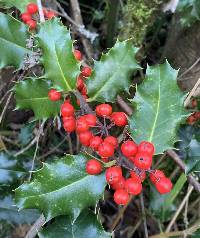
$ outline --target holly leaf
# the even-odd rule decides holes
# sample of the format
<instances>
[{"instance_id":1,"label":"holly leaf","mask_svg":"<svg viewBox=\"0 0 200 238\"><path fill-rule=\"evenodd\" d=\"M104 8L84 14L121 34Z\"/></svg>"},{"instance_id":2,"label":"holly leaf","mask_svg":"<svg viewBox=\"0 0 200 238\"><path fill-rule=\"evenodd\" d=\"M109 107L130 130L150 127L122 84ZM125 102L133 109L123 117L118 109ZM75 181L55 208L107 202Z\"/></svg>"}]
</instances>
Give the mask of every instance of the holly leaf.
<instances>
[{"instance_id":1,"label":"holly leaf","mask_svg":"<svg viewBox=\"0 0 200 238\"><path fill-rule=\"evenodd\" d=\"M42 231L39 234L39 238L52 238L56 237L69 238L107 238L112 237L110 233L105 232L102 226L97 219L96 215L91 211L89 210L84 210L79 216L75 222L72 222L71 218L68 216L61 216L55 219L55 221Z\"/></svg>"},{"instance_id":2,"label":"holly leaf","mask_svg":"<svg viewBox=\"0 0 200 238\"><path fill-rule=\"evenodd\" d=\"M94 61L94 67L93 72L91 76L87 82L87 88L89 97L89 101L110 102L114 102L118 93L124 91L128 92L131 84L130 75L141 67L137 63L135 57L135 53L136 55L138 49L133 46L130 40L121 42L117 41L113 48L110 49L107 54L103 54L100 61Z\"/></svg>"},{"instance_id":3,"label":"holly leaf","mask_svg":"<svg viewBox=\"0 0 200 238\"><path fill-rule=\"evenodd\" d=\"M14 88L15 93L16 97L16 109L32 109L34 112L36 120L37 119L44 119L48 118L52 116L56 116L59 112L60 111L61 101L57 101L53 102L48 98L48 92L50 88L50 83L41 79L38 79L34 78L32 79L28 79L24 81L19 81Z\"/></svg>"},{"instance_id":4,"label":"holly leaf","mask_svg":"<svg viewBox=\"0 0 200 238\"><path fill-rule=\"evenodd\" d=\"M137 91L134 100L132 100L132 105L136 106L136 110L132 117L129 119L131 133L134 140L138 143L144 140L148 141L153 143L156 149L156 154L160 154L164 151L168 149L173 148L173 146L176 141L176 130L183 119L187 116L183 106L184 97L184 93L179 90L176 80L178 71L173 69L168 62L160 65L154 66L148 66L145 79L143 83L137 87Z\"/></svg>"},{"instance_id":5,"label":"holly leaf","mask_svg":"<svg viewBox=\"0 0 200 238\"><path fill-rule=\"evenodd\" d=\"M42 62L44 66L45 70L45 77L49 79L53 82L53 86L59 90L70 91L76 88L76 79L79 73L80 73L79 68L80 67L73 54L73 41L71 40L70 33L64 25L56 18L55 18L50 21L46 21L40 25L40 29L37 37L39 44L38 46L43 50Z\"/></svg>"},{"instance_id":6,"label":"holly leaf","mask_svg":"<svg viewBox=\"0 0 200 238\"><path fill-rule=\"evenodd\" d=\"M5 221L16 224L22 224L26 223L30 224L34 222L39 216L40 214L36 211L38 210L33 210L33 209L21 211L19 212L13 201L12 197L10 195L4 198L5 199L0 200L0 221L4 220Z\"/></svg>"},{"instance_id":7,"label":"holly leaf","mask_svg":"<svg viewBox=\"0 0 200 238\"><path fill-rule=\"evenodd\" d=\"M21 12L24 12L26 10L26 6L30 3L36 2L36 0L8 0L4 1L4 0L2 1L3 5L3 6L10 7L14 7L18 8Z\"/></svg>"},{"instance_id":8,"label":"holly leaf","mask_svg":"<svg viewBox=\"0 0 200 238\"><path fill-rule=\"evenodd\" d=\"M82 153L78 155L69 155L50 164L44 164L43 168L35 172L33 180L31 183L25 183L16 189L16 198L17 204L20 209L31 208L37 208L44 214L47 220L60 215L67 215L71 216L73 221L77 218L82 210L90 206L94 206L103 195L105 184L106 186L105 176L103 173L97 176L88 175L85 171L85 166L87 159Z\"/></svg>"},{"instance_id":9,"label":"holly leaf","mask_svg":"<svg viewBox=\"0 0 200 238\"><path fill-rule=\"evenodd\" d=\"M0 14L0 53L1 51L0 58L0 68L2 68L6 66L14 66L18 68L22 67L23 61L26 54L32 54L32 51L26 49L26 39L28 38L27 27L21 22L11 16L1 13Z\"/></svg>"}]
</instances>

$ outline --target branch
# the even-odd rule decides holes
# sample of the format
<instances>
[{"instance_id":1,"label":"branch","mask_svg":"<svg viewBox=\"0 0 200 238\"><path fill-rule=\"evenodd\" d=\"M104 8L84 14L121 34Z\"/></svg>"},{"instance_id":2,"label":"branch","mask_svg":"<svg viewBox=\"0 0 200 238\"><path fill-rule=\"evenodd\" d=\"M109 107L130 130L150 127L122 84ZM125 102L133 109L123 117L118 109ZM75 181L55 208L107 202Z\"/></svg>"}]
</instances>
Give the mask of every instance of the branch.
<instances>
[{"instance_id":1,"label":"branch","mask_svg":"<svg viewBox=\"0 0 200 238\"><path fill-rule=\"evenodd\" d=\"M45 20L42 6L41 0L37 0L37 4L39 12L40 20L40 22L45 22Z\"/></svg>"},{"instance_id":2,"label":"branch","mask_svg":"<svg viewBox=\"0 0 200 238\"><path fill-rule=\"evenodd\" d=\"M45 218L43 214L36 220L36 221L26 235L25 238L34 238L37 234L40 229L45 223Z\"/></svg>"}]
</instances>

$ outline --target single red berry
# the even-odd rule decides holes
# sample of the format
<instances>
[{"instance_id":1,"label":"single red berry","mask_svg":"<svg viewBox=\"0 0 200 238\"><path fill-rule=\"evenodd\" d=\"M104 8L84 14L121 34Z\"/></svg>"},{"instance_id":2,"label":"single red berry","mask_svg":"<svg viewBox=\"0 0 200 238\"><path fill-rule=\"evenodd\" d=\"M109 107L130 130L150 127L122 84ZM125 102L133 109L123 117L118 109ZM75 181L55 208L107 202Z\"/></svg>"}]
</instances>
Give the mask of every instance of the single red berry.
<instances>
[{"instance_id":1,"label":"single red berry","mask_svg":"<svg viewBox=\"0 0 200 238\"><path fill-rule=\"evenodd\" d=\"M48 92L48 96L51 101L56 101L60 100L62 95L60 91L59 93L56 89L52 89Z\"/></svg>"},{"instance_id":2,"label":"single red berry","mask_svg":"<svg viewBox=\"0 0 200 238\"><path fill-rule=\"evenodd\" d=\"M142 186L141 182L135 179L131 178L130 178L126 180L125 184L125 188L129 194L136 195L140 194L142 190Z\"/></svg>"},{"instance_id":3,"label":"single red berry","mask_svg":"<svg viewBox=\"0 0 200 238\"><path fill-rule=\"evenodd\" d=\"M61 115L64 117L73 116L74 114L74 108L70 103L65 101L62 105L61 108Z\"/></svg>"},{"instance_id":4,"label":"single red berry","mask_svg":"<svg viewBox=\"0 0 200 238\"><path fill-rule=\"evenodd\" d=\"M87 161L86 166L86 172L91 175L95 175L101 173L102 169L102 164L98 161L94 159L90 159L92 160Z\"/></svg>"},{"instance_id":5,"label":"single red berry","mask_svg":"<svg viewBox=\"0 0 200 238\"><path fill-rule=\"evenodd\" d=\"M155 153L155 149L153 144L147 141L142 141L138 146L138 152L145 153L152 155Z\"/></svg>"},{"instance_id":6,"label":"single red berry","mask_svg":"<svg viewBox=\"0 0 200 238\"><path fill-rule=\"evenodd\" d=\"M106 158L110 157L114 155L114 149L113 145L109 144L111 143L104 142L103 143L99 145L98 149L98 153L101 157Z\"/></svg>"},{"instance_id":7,"label":"single red berry","mask_svg":"<svg viewBox=\"0 0 200 238\"><path fill-rule=\"evenodd\" d=\"M91 68L86 66L87 67L83 67L81 71L81 73L84 77L88 77L91 76L92 70Z\"/></svg>"},{"instance_id":8,"label":"single red berry","mask_svg":"<svg viewBox=\"0 0 200 238\"><path fill-rule=\"evenodd\" d=\"M192 103L192 108L198 107L197 106L197 99L193 98L195 99L193 99L191 105Z\"/></svg>"},{"instance_id":9,"label":"single red berry","mask_svg":"<svg viewBox=\"0 0 200 238\"><path fill-rule=\"evenodd\" d=\"M38 8L37 4L33 3L29 3L27 6L27 12L30 14L34 14L38 12Z\"/></svg>"},{"instance_id":10,"label":"single red berry","mask_svg":"<svg viewBox=\"0 0 200 238\"><path fill-rule=\"evenodd\" d=\"M47 11L45 15L48 19L53 19L51 18L56 17L56 13L53 11Z\"/></svg>"},{"instance_id":11,"label":"single red berry","mask_svg":"<svg viewBox=\"0 0 200 238\"><path fill-rule=\"evenodd\" d=\"M118 141L116 137L112 136L108 136L104 139L104 143L105 142L109 143L115 147L113 148L117 148L118 144Z\"/></svg>"},{"instance_id":12,"label":"single red berry","mask_svg":"<svg viewBox=\"0 0 200 238\"><path fill-rule=\"evenodd\" d=\"M82 77L79 75L77 79L77 81L76 85L77 89L81 91L84 86L84 82Z\"/></svg>"},{"instance_id":13,"label":"single red berry","mask_svg":"<svg viewBox=\"0 0 200 238\"><path fill-rule=\"evenodd\" d=\"M80 51L78 50L74 50L74 56L77 61L81 61L82 57L82 55Z\"/></svg>"},{"instance_id":14,"label":"single red berry","mask_svg":"<svg viewBox=\"0 0 200 238\"><path fill-rule=\"evenodd\" d=\"M195 123L196 119L192 114L191 117L190 115L187 119L187 123L190 125L193 125Z\"/></svg>"},{"instance_id":15,"label":"single red berry","mask_svg":"<svg viewBox=\"0 0 200 238\"><path fill-rule=\"evenodd\" d=\"M135 157L134 156L131 156L127 158L134 163L134 162Z\"/></svg>"},{"instance_id":16,"label":"single red berry","mask_svg":"<svg viewBox=\"0 0 200 238\"><path fill-rule=\"evenodd\" d=\"M117 166L113 166L113 167L108 168L105 173L106 178L107 182L111 185L115 183L119 182L122 177L122 171L121 167Z\"/></svg>"},{"instance_id":17,"label":"single red berry","mask_svg":"<svg viewBox=\"0 0 200 238\"><path fill-rule=\"evenodd\" d=\"M66 131L70 133L71 132L75 131L76 126L76 122L74 117L70 116L72 117L64 117L63 120L63 126L65 130Z\"/></svg>"},{"instance_id":18,"label":"single red berry","mask_svg":"<svg viewBox=\"0 0 200 238\"><path fill-rule=\"evenodd\" d=\"M146 176L146 175L145 171L141 171L138 175L136 172L132 171L130 173L131 177L139 182L143 182L145 180Z\"/></svg>"},{"instance_id":19,"label":"single red berry","mask_svg":"<svg viewBox=\"0 0 200 238\"><path fill-rule=\"evenodd\" d=\"M171 180L165 177L161 178L160 179L156 184L155 183L156 188L159 193L164 194L170 192L173 186L172 182L170 181Z\"/></svg>"},{"instance_id":20,"label":"single red berry","mask_svg":"<svg viewBox=\"0 0 200 238\"><path fill-rule=\"evenodd\" d=\"M128 121L127 120L127 115L123 112L114 112L113 114L112 112L111 119L115 124L117 126L121 126L119 127L127 125Z\"/></svg>"},{"instance_id":21,"label":"single red berry","mask_svg":"<svg viewBox=\"0 0 200 238\"><path fill-rule=\"evenodd\" d=\"M31 19L31 20L26 21L26 23L29 27L30 30L34 30L35 29L37 25L36 21L35 21Z\"/></svg>"},{"instance_id":22,"label":"single red berry","mask_svg":"<svg viewBox=\"0 0 200 238\"><path fill-rule=\"evenodd\" d=\"M137 153L134 160L134 163L137 168L146 170L150 168L152 163L152 155L141 153Z\"/></svg>"},{"instance_id":23,"label":"single red berry","mask_svg":"<svg viewBox=\"0 0 200 238\"><path fill-rule=\"evenodd\" d=\"M90 128L91 127L92 127L96 125L97 119L95 115L93 114L88 114L84 115L84 117Z\"/></svg>"},{"instance_id":24,"label":"single red berry","mask_svg":"<svg viewBox=\"0 0 200 238\"><path fill-rule=\"evenodd\" d=\"M161 178L165 177L165 175L163 171L159 170L156 170L152 173L150 173L150 179L152 182L153 183L157 183L160 179Z\"/></svg>"},{"instance_id":25,"label":"single red berry","mask_svg":"<svg viewBox=\"0 0 200 238\"><path fill-rule=\"evenodd\" d=\"M197 121L200 117L200 112L198 111L196 112L194 112L194 116Z\"/></svg>"},{"instance_id":26,"label":"single red berry","mask_svg":"<svg viewBox=\"0 0 200 238\"><path fill-rule=\"evenodd\" d=\"M118 182L111 185L112 189L116 190L120 189L124 189L125 187L125 179L123 176Z\"/></svg>"},{"instance_id":27,"label":"single red berry","mask_svg":"<svg viewBox=\"0 0 200 238\"><path fill-rule=\"evenodd\" d=\"M30 20L32 20L32 18L30 14L26 12L24 13L22 13L21 16L22 21L25 23Z\"/></svg>"},{"instance_id":28,"label":"single red berry","mask_svg":"<svg viewBox=\"0 0 200 238\"><path fill-rule=\"evenodd\" d=\"M81 94L83 95L87 95L87 88L85 84L84 84L81 90Z\"/></svg>"},{"instance_id":29,"label":"single red berry","mask_svg":"<svg viewBox=\"0 0 200 238\"><path fill-rule=\"evenodd\" d=\"M89 126L87 122L84 117L79 117L81 118L77 119L76 124L76 132L78 133L85 132L89 130Z\"/></svg>"},{"instance_id":30,"label":"single red berry","mask_svg":"<svg viewBox=\"0 0 200 238\"><path fill-rule=\"evenodd\" d=\"M119 189L115 191L114 196L114 200L116 204L121 205L125 205L127 204L129 200L129 196L127 192L123 189Z\"/></svg>"},{"instance_id":31,"label":"single red berry","mask_svg":"<svg viewBox=\"0 0 200 238\"><path fill-rule=\"evenodd\" d=\"M92 139L93 135L91 131L87 131L79 133L79 139L81 144L85 146L89 146L90 144L90 140Z\"/></svg>"},{"instance_id":32,"label":"single red berry","mask_svg":"<svg viewBox=\"0 0 200 238\"><path fill-rule=\"evenodd\" d=\"M92 139L90 141L90 148L92 148L94 150L98 150L99 145L103 142L102 138L98 136L96 136L92 137Z\"/></svg>"},{"instance_id":33,"label":"single red berry","mask_svg":"<svg viewBox=\"0 0 200 238\"><path fill-rule=\"evenodd\" d=\"M98 116L103 117L110 116L112 112L112 107L108 104L101 104L96 107L96 112Z\"/></svg>"},{"instance_id":34,"label":"single red berry","mask_svg":"<svg viewBox=\"0 0 200 238\"><path fill-rule=\"evenodd\" d=\"M124 142L121 146L121 150L123 155L127 157L129 157L134 156L137 152L137 147L136 143L132 142L134 141L128 140Z\"/></svg>"}]
</instances>

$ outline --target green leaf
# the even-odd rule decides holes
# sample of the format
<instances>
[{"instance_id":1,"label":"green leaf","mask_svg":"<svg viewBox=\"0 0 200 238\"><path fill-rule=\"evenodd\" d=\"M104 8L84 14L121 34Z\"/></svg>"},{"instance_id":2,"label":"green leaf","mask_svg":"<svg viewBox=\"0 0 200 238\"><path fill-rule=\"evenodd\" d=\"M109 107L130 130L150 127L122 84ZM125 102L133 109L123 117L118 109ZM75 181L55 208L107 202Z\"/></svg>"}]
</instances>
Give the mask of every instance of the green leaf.
<instances>
[{"instance_id":1,"label":"green leaf","mask_svg":"<svg viewBox=\"0 0 200 238\"><path fill-rule=\"evenodd\" d=\"M174 70L167 61L166 63L160 65L154 66L148 66L145 79L143 83L137 87L136 97L132 101L133 107L136 103L136 109L137 109L129 121L131 133L134 140L138 143L144 140L149 141L153 143L156 149L156 154L160 154L164 151L168 149L173 148L173 146L176 141L176 130L179 125L183 119L186 115L183 105L184 95L178 88L176 80L178 71Z\"/></svg>"},{"instance_id":2,"label":"green leaf","mask_svg":"<svg viewBox=\"0 0 200 238\"><path fill-rule=\"evenodd\" d=\"M20 132L18 136L19 142L23 145L25 145L29 143L33 137L34 134L33 133L34 128L36 127L36 123L34 122L30 122L32 123L25 124L20 130Z\"/></svg>"},{"instance_id":3,"label":"green leaf","mask_svg":"<svg viewBox=\"0 0 200 238\"><path fill-rule=\"evenodd\" d=\"M4 6L11 7L15 7L17 8L22 12L26 10L26 6L30 3L36 2L36 0L2 0L4 1L0 1L2 2Z\"/></svg>"},{"instance_id":4,"label":"green leaf","mask_svg":"<svg viewBox=\"0 0 200 238\"><path fill-rule=\"evenodd\" d=\"M2 152L1 154L0 152L0 185L4 185L9 183L9 184L14 182L22 176L26 174L24 169L20 166L17 160L12 158L12 157Z\"/></svg>"},{"instance_id":5,"label":"green leaf","mask_svg":"<svg viewBox=\"0 0 200 238\"><path fill-rule=\"evenodd\" d=\"M43 55L42 62L44 66L45 70L45 77L49 79L53 82L53 86L57 89L67 91L71 91L76 88L76 79L79 73L80 73L79 68L79 64L76 60L73 54L73 43L70 36L70 33L64 25L56 18L55 18L50 21L46 21L42 25L41 23L39 33L37 34L37 38L39 43L39 47L43 50Z\"/></svg>"},{"instance_id":6,"label":"green leaf","mask_svg":"<svg viewBox=\"0 0 200 238\"><path fill-rule=\"evenodd\" d=\"M57 237L68 238L107 238L111 237L111 234L104 231L102 226L97 219L95 214L92 211L88 210L84 210L79 216L75 222L72 221L69 216L62 216L55 219L56 220L41 232L39 234L39 238L53 238Z\"/></svg>"},{"instance_id":7,"label":"green leaf","mask_svg":"<svg viewBox=\"0 0 200 238\"><path fill-rule=\"evenodd\" d=\"M196 139L192 139L190 143L186 149L186 162L185 160L186 168L186 172L187 174L193 172L200 172L200 141L199 143Z\"/></svg>"},{"instance_id":8,"label":"green leaf","mask_svg":"<svg viewBox=\"0 0 200 238\"><path fill-rule=\"evenodd\" d=\"M31 183L25 183L16 190L16 199L19 209L28 208L36 208L43 212L47 220L60 215L70 215L74 221L82 210L90 206L94 206L101 197L102 197L106 183L104 174L96 176L88 175L85 171L85 166L87 159L84 155L81 154L77 155L68 155L61 159L55 161L51 164L44 164L43 168L35 172L33 180Z\"/></svg>"},{"instance_id":9,"label":"green leaf","mask_svg":"<svg viewBox=\"0 0 200 238\"><path fill-rule=\"evenodd\" d=\"M133 46L131 40L123 41L123 42L117 41L113 48L111 48L107 54L103 54L100 61L94 61L94 67L92 75L87 82L87 88L90 101L109 102L114 102L118 93L124 91L128 92L131 84L130 75L141 67L137 63L135 57L135 53L136 55L138 49Z\"/></svg>"},{"instance_id":10,"label":"green leaf","mask_svg":"<svg viewBox=\"0 0 200 238\"><path fill-rule=\"evenodd\" d=\"M21 22L17 20L11 16L1 13L0 14L0 53L1 51L0 58L0 68L2 68L6 66L14 66L17 68L22 67L23 61L26 54L32 54L31 50L26 49L26 39L28 38L27 27Z\"/></svg>"},{"instance_id":11,"label":"green leaf","mask_svg":"<svg viewBox=\"0 0 200 238\"><path fill-rule=\"evenodd\" d=\"M33 209L21 211L19 212L16 206L15 205L13 200L11 196L7 196L2 200L0 200L0 221L4 220L11 223L18 224L22 224L26 223L30 224L34 222L39 216L39 212L38 214L37 210L33 210Z\"/></svg>"},{"instance_id":12,"label":"green leaf","mask_svg":"<svg viewBox=\"0 0 200 238\"><path fill-rule=\"evenodd\" d=\"M14 87L16 98L16 108L19 109L32 109L34 112L36 120L37 119L45 119L58 114L60 110L61 101L52 102L48 97L48 92L50 88L50 86L49 82L39 79L33 78L35 79L28 79L24 81L20 81L20 82L16 84L15 89Z\"/></svg>"}]
</instances>

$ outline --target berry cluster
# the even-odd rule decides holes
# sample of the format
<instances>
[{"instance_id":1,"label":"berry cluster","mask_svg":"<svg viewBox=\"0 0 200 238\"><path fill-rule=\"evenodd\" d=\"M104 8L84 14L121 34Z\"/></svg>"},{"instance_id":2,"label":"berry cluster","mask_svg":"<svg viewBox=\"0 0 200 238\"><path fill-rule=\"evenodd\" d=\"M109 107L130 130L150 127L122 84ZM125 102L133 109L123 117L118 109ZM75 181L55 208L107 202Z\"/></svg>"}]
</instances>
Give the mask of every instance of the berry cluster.
<instances>
[{"instance_id":1,"label":"berry cluster","mask_svg":"<svg viewBox=\"0 0 200 238\"><path fill-rule=\"evenodd\" d=\"M108 104L101 104L96 106L95 112L91 111L86 113L75 112L75 107L71 104L70 99L65 99L64 103L61 106L61 114L64 128L67 133L76 132L80 142L84 146L90 148L94 154L94 159L88 160L86 164L86 172L91 175L96 175L101 173L106 166L105 174L107 182L115 192L114 193L114 201L120 205L124 205L129 201L130 195L137 195L141 193L142 189L142 183L146 177L146 172L150 173L150 179L155 186L158 192L162 194L170 192L172 188L172 183L161 170L151 170L153 156L155 152L154 146L151 142L144 141L137 145L130 137L121 143L117 137L110 135L111 128L116 127L122 128L128 124L127 115L123 112L113 112L112 106ZM87 105L87 90L83 80L91 75L92 70L88 67L83 67L77 81L77 90L79 90L83 103ZM62 94L55 89L51 89L48 94L50 100L54 101L61 100ZM75 50L74 52L74 56L79 62L82 58L81 51ZM124 176L123 173L122 168L126 169Z\"/></svg>"},{"instance_id":2,"label":"berry cluster","mask_svg":"<svg viewBox=\"0 0 200 238\"><path fill-rule=\"evenodd\" d=\"M32 30L36 29L37 25L37 19L39 19L38 14L38 8L37 4L33 3L29 3L26 8L26 12L22 13L21 16L22 21L29 26L29 29ZM56 16L55 12L51 10L47 10L46 8L43 8L43 12L46 19L50 19Z\"/></svg>"},{"instance_id":3,"label":"berry cluster","mask_svg":"<svg viewBox=\"0 0 200 238\"><path fill-rule=\"evenodd\" d=\"M194 124L200 120L200 111L195 111L197 112L193 112L187 119L187 123L190 125L193 125ZM197 107L198 103L196 98L193 98L191 104L192 109L198 108Z\"/></svg>"}]
</instances>

